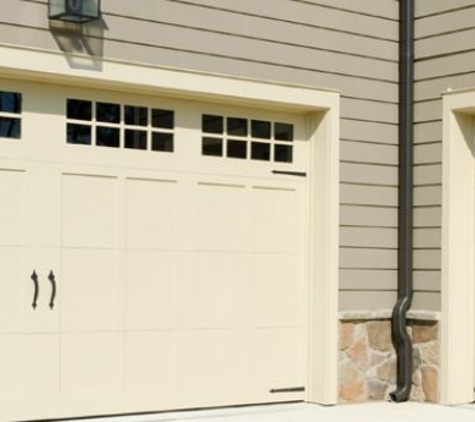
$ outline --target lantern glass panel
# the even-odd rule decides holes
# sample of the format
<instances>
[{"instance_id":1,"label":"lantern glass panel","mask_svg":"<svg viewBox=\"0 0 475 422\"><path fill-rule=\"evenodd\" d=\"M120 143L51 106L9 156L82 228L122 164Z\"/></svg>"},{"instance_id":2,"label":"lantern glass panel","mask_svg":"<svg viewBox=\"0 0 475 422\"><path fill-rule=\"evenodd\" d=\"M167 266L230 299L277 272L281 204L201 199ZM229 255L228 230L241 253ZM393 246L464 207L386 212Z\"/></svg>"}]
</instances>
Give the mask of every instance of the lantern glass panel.
<instances>
[{"instance_id":1,"label":"lantern glass panel","mask_svg":"<svg viewBox=\"0 0 475 422\"><path fill-rule=\"evenodd\" d=\"M94 20L100 18L100 0L50 0L49 11L49 15L50 19L55 19L72 22L77 22L79 23Z\"/></svg>"}]
</instances>

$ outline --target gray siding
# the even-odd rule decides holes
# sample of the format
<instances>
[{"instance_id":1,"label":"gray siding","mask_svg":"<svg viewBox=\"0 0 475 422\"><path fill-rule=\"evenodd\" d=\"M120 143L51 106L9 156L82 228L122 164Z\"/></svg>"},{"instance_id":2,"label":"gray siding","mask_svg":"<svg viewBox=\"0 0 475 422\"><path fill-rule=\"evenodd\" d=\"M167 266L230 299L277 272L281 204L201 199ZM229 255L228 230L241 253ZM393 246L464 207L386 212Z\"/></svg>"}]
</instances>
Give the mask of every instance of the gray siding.
<instances>
[{"instance_id":1,"label":"gray siding","mask_svg":"<svg viewBox=\"0 0 475 422\"><path fill-rule=\"evenodd\" d=\"M416 144L415 157L415 214L414 261L416 277L420 280L421 304L422 308L430 308L431 304L437 304L436 309L440 309L440 266L441 228L442 138L442 105L441 94L448 89L466 88L475 86L475 10L475 0L418 0L416 4L416 11L415 126L415 140Z\"/></svg>"},{"instance_id":2,"label":"gray siding","mask_svg":"<svg viewBox=\"0 0 475 422\"><path fill-rule=\"evenodd\" d=\"M340 310L391 308L395 300L396 272L397 181L397 119L398 1L391 0L239 0L103 0L105 27L91 26L83 41L96 46L104 57L150 64L314 86L339 90L342 94L341 113L341 262ZM2 0L2 15L0 19L0 42L56 50L62 41L49 30L45 0ZM418 282L422 287L435 285L427 282L425 272ZM424 195L424 201L431 201L432 187Z\"/></svg>"}]
</instances>

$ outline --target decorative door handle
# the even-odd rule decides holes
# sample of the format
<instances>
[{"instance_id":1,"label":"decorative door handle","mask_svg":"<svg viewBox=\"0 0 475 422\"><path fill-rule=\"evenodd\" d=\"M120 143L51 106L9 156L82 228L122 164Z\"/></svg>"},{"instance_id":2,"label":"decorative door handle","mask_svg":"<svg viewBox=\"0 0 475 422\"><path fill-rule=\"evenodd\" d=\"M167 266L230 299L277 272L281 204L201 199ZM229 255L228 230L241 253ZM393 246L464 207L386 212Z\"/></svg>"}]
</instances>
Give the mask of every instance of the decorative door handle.
<instances>
[{"instance_id":1,"label":"decorative door handle","mask_svg":"<svg viewBox=\"0 0 475 422\"><path fill-rule=\"evenodd\" d=\"M39 294L39 288L38 277L35 270L34 270L30 278L34 283L34 295L32 305L33 309L35 310L37 306L37 302Z\"/></svg>"},{"instance_id":2,"label":"decorative door handle","mask_svg":"<svg viewBox=\"0 0 475 422\"><path fill-rule=\"evenodd\" d=\"M54 307L54 302L56 295L56 280L53 271L50 271L48 278L50 280L52 287L52 291L49 306L51 309L51 311Z\"/></svg>"}]
</instances>

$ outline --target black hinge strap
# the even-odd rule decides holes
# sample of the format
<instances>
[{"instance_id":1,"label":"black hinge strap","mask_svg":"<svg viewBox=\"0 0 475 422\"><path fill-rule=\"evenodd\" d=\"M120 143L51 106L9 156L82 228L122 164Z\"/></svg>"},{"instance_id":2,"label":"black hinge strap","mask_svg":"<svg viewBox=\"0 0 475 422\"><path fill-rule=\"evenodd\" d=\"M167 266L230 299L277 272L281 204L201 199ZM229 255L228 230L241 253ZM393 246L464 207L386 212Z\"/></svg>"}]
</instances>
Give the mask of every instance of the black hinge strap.
<instances>
[{"instance_id":1,"label":"black hinge strap","mask_svg":"<svg viewBox=\"0 0 475 422\"><path fill-rule=\"evenodd\" d=\"M307 177L307 173L306 172L288 171L272 170L272 173L275 174L286 175L302 177Z\"/></svg>"},{"instance_id":2,"label":"black hinge strap","mask_svg":"<svg viewBox=\"0 0 475 422\"><path fill-rule=\"evenodd\" d=\"M286 393L299 392L303 392L305 391L305 387L301 386L303 387L296 387L282 388L278 388L272 389L268 392L273 393Z\"/></svg>"}]
</instances>

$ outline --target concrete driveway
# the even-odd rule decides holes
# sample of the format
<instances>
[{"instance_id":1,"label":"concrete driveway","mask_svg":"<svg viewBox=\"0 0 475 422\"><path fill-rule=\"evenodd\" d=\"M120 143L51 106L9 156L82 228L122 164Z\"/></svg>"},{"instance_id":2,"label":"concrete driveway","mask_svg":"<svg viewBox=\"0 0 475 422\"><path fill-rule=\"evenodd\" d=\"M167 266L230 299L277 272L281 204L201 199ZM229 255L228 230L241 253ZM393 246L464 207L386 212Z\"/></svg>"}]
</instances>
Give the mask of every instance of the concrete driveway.
<instances>
[{"instance_id":1,"label":"concrete driveway","mask_svg":"<svg viewBox=\"0 0 475 422\"><path fill-rule=\"evenodd\" d=\"M424 422L475 422L475 406L471 405L454 407L411 402L398 404L387 402L377 402L366 404L330 406L323 406L304 403L276 405L254 406L222 409L195 411L163 413L154 415L119 417L85 420L93 422L172 422L176 421L211 422L407 422L411 421Z\"/></svg>"}]
</instances>

